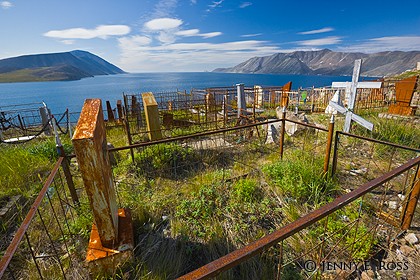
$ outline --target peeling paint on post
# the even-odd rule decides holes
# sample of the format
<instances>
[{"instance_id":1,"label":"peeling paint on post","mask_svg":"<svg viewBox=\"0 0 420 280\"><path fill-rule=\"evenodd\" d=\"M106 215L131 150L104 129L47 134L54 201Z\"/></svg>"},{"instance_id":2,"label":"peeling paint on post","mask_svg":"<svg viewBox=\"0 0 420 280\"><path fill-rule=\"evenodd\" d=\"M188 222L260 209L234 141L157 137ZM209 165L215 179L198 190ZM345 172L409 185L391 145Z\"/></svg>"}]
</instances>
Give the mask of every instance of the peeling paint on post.
<instances>
[{"instance_id":1,"label":"peeling paint on post","mask_svg":"<svg viewBox=\"0 0 420 280\"><path fill-rule=\"evenodd\" d=\"M113 184L111 168L107 150L106 132L102 108L102 104L100 99L86 99L78 122L72 140L85 187L93 213L95 222L102 244L108 248L112 248L117 244L118 238L118 210L115 192Z\"/></svg>"}]
</instances>

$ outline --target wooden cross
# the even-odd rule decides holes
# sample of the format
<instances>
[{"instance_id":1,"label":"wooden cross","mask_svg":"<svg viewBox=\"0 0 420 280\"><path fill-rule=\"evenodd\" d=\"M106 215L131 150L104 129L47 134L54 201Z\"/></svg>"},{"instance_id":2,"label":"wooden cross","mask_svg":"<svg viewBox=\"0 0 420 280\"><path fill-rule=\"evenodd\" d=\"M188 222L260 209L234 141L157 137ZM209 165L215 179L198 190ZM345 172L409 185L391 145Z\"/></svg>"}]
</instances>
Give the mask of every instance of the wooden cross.
<instances>
[{"instance_id":1,"label":"wooden cross","mask_svg":"<svg viewBox=\"0 0 420 280\"><path fill-rule=\"evenodd\" d=\"M342 106L336 102L330 101L329 105L335 109L340 113L346 116L345 122L343 130L348 133L350 130L352 120L371 131L373 130L373 125L372 123L353 113L354 108L356 99L357 89L359 85L358 81L360 73L361 66L362 60L358 59L359 60L355 60L355 64L353 70L352 81L349 85L345 83L346 87L346 95L349 94L349 100L347 108Z\"/></svg>"}]
</instances>

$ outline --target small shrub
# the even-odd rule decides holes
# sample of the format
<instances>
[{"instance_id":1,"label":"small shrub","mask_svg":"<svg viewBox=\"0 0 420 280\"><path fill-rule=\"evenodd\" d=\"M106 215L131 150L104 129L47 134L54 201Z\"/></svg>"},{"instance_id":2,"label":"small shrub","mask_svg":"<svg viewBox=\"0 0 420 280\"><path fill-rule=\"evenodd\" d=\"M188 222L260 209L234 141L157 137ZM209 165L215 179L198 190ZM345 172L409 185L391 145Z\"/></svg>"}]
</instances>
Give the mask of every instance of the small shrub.
<instances>
[{"instance_id":1,"label":"small shrub","mask_svg":"<svg viewBox=\"0 0 420 280\"><path fill-rule=\"evenodd\" d=\"M322 169L323 163L322 159L313 158L312 155L309 155L302 151L296 151L286 159L264 166L263 169L264 173L271 179L275 186L279 187L285 194L294 198L300 201L307 201L314 205L326 200L336 189L334 182L322 175Z\"/></svg>"},{"instance_id":2,"label":"small shrub","mask_svg":"<svg viewBox=\"0 0 420 280\"><path fill-rule=\"evenodd\" d=\"M151 178L158 176L169 178L174 178L187 175L191 171L198 167L197 162L198 162L198 158L193 149L189 147L183 147L172 142L171 144L163 144L155 145L145 148L142 152L135 154L135 166L138 172L142 173Z\"/></svg>"},{"instance_id":3,"label":"small shrub","mask_svg":"<svg viewBox=\"0 0 420 280\"><path fill-rule=\"evenodd\" d=\"M190 235L206 240L209 240L215 236L217 232L212 229L213 221L217 215L222 209L221 205L225 204L219 190L214 186L203 186L198 193L194 193L190 199L182 200L176 209L175 217L179 218L187 224L182 228L190 230Z\"/></svg>"},{"instance_id":4,"label":"small shrub","mask_svg":"<svg viewBox=\"0 0 420 280\"><path fill-rule=\"evenodd\" d=\"M28 148L28 152L33 155L47 158L51 160L55 160L59 157L54 139L49 139L46 141L41 141L43 142L36 143ZM65 152L67 155L72 153L73 149L73 148L70 144L64 143L63 142L63 147Z\"/></svg>"},{"instance_id":5,"label":"small shrub","mask_svg":"<svg viewBox=\"0 0 420 280\"><path fill-rule=\"evenodd\" d=\"M257 196L258 189L257 184L256 182L248 179L242 179L238 181L233 185L234 194L235 193L237 197L244 201L249 202L254 201Z\"/></svg>"}]
</instances>

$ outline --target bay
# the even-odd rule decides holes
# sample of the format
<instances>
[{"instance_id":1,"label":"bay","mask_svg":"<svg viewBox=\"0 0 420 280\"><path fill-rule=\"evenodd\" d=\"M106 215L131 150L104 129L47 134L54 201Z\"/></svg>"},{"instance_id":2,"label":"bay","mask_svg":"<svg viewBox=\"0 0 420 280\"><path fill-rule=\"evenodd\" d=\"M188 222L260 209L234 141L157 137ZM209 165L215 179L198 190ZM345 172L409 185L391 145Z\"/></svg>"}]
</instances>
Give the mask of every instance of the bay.
<instances>
[{"instance_id":1,"label":"bay","mask_svg":"<svg viewBox=\"0 0 420 280\"><path fill-rule=\"evenodd\" d=\"M103 102L109 100L114 108L118 99L122 99L123 93L160 92L182 90L189 92L192 88L201 89L209 87L217 87L232 86L238 83L243 83L247 86L259 85L266 86L280 86L292 80L292 89L311 87L329 86L334 81L351 81L351 76L315 76L293 75L255 74L222 73L202 72L192 72L184 73L172 72L170 73L140 73L100 76L74 81L42 82L14 83L6 83L0 84L0 109L4 110L11 105L45 102L54 114L62 113L68 108L70 112L80 112L86 98L101 98Z\"/></svg>"}]
</instances>

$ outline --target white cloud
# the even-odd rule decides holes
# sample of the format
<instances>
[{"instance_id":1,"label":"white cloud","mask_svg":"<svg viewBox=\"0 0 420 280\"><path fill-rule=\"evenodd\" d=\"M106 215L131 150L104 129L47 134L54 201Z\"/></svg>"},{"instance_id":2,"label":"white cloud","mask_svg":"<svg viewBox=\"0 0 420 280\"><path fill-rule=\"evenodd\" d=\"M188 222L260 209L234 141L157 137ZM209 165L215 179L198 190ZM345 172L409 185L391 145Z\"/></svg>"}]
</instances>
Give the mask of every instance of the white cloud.
<instances>
[{"instance_id":1,"label":"white cloud","mask_svg":"<svg viewBox=\"0 0 420 280\"><path fill-rule=\"evenodd\" d=\"M222 35L222 32L211 32L207 33L200 34L198 35L204 38L210 38Z\"/></svg>"},{"instance_id":2,"label":"white cloud","mask_svg":"<svg viewBox=\"0 0 420 280\"><path fill-rule=\"evenodd\" d=\"M60 30L52 30L42 34L47 37L57 38L64 39L88 39L99 38L106 39L110 36L120 36L128 34L130 31L130 27L123 25L101 25L93 29L79 28L75 28Z\"/></svg>"},{"instance_id":3,"label":"white cloud","mask_svg":"<svg viewBox=\"0 0 420 280\"><path fill-rule=\"evenodd\" d=\"M360 52L371 53L385 51L407 51L420 50L420 36L390 36L386 37L373 38L363 42L349 46L341 47L340 49L341 51L356 52Z\"/></svg>"},{"instance_id":4,"label":"white cloud","mask_svg":"<svg viewBox=\"0 0 420 280\"><path fill-rule=\"evenodd\" d=\"M148 29L153 31L157 31L171 29L178 28L183 22L182 20L173 18L156 18L145 23L144 26Z\"/></svg>"},{"instance_id":5,"label":"white cloud","mask_svg":"<svg viewBox=\"0 0 420 280\"><path fill-rule=\"evenodd\" d=\"M254 34L246 34L239 36L242 37L246 38L249 37L254 37L262 35L262 33L256 33Z\"/></svg>"},{"instance_id":6,"label":"white cloud","mask_svg":"<svg viewBox=\"0 0 420 280\"><path fill-rule=\"evenodd\" d=\"M241 8L245 8L252 5L254 3L248 2L242 2L239 7Z\"/></svg>"},{"instance_id":7,"label":"white cloud","mask_svg":"<svg viewBox=\"0 0 420 280\"><path fill-rule=\"evenodd\" d=\"M125 69L133 72L138 71L142 72L153 71L196 71L211 70L218 67L225 66L230 66L241 62L250 57L270 55L281 50L277 47L269 44L269 42L252 40L221 43L217 44L211 43L178 43L155 46L151 45L145 46L137 43L129 37L119 39L121 54L121 60L119 64Z\"/></svg>"},{"instance_id":8,"label":"white cloud","mask_svg":"<svg viewBox=\"0 0 420 280\"><path fill-rule=\"evenodd\" d=\"M317 39L301 41L298 42L299 45L306 46L317 46L330 45L337 44L341 42L341 37L333 36L329 36L331 37L328 37Z\"/></svg>"},{"instance_id":9,"label":"white cloud","mask_svg":"<svg viewBox=\"0 0 420 280\"><path fill-rule=\"evenodd\" d=\"M319 34L321 33L330 32L334 30L334 29L330 27L327 27L319 29L315 30L312 30L308 31L300 32L297 34L304 35Z\"/></svg>"},{"instance_id":10,"label":"white cloud","mask_svg":"<svg viewBox=\"0 0 420 280\"><path fill-rule=\"evenodd\" d=\"M192 5L193 4L196 4L197 2L197 0L191 0Z\"/></svg>"},{"instance_id":11,"label":"white cloud","mask_svg":"<svg viewBox=\"0 0 420 280\"><path fill-rule=\"evenodd\" d=\"M183 23L183 21L179 19L169 18L160 18L154 19L149 21L144 24L144 32L152 34L157 33L156 39L165 44L170 44L176 41L178 36L187 37L191 37L196 36L194 37L210 38L219 36L223 33L219 32L201 33L199 29L193 29L181 30L180 28Z\"/></svg>"},{"instance_id":12,"label":"white cloud","mask_svg":"<svg viewBox=\"0 0 420 280\"><path fill-rule=\"evenodd\" d=\"M2 1L1 0L0 5L3 9L8 9L14 6L13 5L11 2L7 1Z\"/></svg>"},{"instance_id":13,"label":"white cloud","mask_svg":"<svg viewBox=\"0 0 420 280\"><path fill-rule=\"evenodd\" d=\"M175 33L176 35L189 37L192 36L197 36L199 33L199 29L190 29L188 30L182 30Z\"/></svg>"},{"instance_id":14,"label":"white cloud","mask_svg":"<svg viewBox=\"0 0 420 280\"><path fill-rule=\"evenodd\" d=\"M212 4L208 5L210 8L216 8L221 6L221 5L224 1L225 0L222 0L218 1L213 1Z\"/></svg>"},{"instance_id":15,"label":"white cloud","mask_svg":"<svg viewBox=\"0 0 420 280\"><path fill-rule=\"evenodd\" d=\"M123 46L124 48L131 49L135 49L138 47L146 46L152 43L152 39L146 36L135 35L135 36L126 37L118 38L119 43L120 47Z\"/></svg>"}]
</instances>

